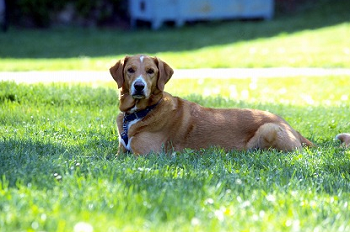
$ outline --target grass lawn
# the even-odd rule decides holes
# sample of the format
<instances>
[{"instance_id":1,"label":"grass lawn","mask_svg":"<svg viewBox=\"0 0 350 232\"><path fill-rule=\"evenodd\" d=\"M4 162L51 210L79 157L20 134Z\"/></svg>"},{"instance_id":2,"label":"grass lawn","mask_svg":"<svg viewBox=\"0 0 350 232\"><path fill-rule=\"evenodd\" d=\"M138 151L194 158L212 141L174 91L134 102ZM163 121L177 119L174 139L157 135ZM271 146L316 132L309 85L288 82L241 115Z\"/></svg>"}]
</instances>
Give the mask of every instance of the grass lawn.
<instances>
[{"instance_id":1,"label":"grass lawn","mask_svg":"<svg viewBox=\"0 0 350 232\"><path fill-rule=\"evenodd\" d=\"M166 88L169 92L210 107L249 107L272 111L284 117L295 128L316 143L320 147L287 153L272 151L240 152L234 151L227 153L218 148L197 151L187 150L173 154L160 154L143 157L126 156L115 158L115 153L118 145L115 118L118 112L116 84L111 82L97 85L83 84L35 84L31 85L0 82L0 231L162 231L350 231L350 151L342 149L333 138L338 132L350 132L349 114L350 110L348 85L349 77L304 77L278 79L272 78L220 80L171 80Z\"/></svg>"},{"instance_id":2,"label":"grass lawn","mask_svg":"<svg viewBox=\"0 0 350 232\"><path fill-rule=\"evenodd\" d=\"M320 0L317 5L296 15L280 16L271 21L242 22L238 21L203 23L176 29L168 28L158 31L142 30L128 31L105 29L57 28L46 30L22 30L13 28L7 33L0 33L0 71L47 70L105 70L126 54L145 53L159 56L171 64L174 68L237 67L279 67L283 66L300 67L329 67L350 68L350 22L349 0Z\"/></svg>"}]
</instances>

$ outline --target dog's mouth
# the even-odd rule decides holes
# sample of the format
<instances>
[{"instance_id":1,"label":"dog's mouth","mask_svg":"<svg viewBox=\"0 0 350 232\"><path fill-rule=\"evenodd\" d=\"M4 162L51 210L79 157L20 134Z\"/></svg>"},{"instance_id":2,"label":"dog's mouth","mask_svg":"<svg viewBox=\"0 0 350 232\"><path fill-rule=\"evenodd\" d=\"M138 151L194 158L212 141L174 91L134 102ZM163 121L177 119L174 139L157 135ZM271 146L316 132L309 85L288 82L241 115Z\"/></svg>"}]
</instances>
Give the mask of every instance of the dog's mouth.
<instances>
[{"instance_id":1,"label":"dog's mouth","mask_svg":"<svg viewBox=\"0 0 350 232\"><path fill-rule=\"evenodd\" d=\"M138 100L146 98L145 97L145 95L143 94L136 94L132 95L133 98Z\"/></svg>"}]
</instances>

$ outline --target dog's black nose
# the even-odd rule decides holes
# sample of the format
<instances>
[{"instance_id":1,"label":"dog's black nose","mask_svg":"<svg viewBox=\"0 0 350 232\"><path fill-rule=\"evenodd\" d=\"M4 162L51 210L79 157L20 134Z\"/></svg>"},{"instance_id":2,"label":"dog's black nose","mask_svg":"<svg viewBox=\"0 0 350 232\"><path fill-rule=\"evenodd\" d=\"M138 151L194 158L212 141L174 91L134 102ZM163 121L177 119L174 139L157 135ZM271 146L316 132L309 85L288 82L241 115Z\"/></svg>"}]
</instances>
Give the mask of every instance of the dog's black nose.
<instances>
[{"instance_id":1,"label":"dog's black nose","mask_svg":"<svg viewBox=\"0 0 350 232\"><path fill-rule=\"evenodd\" d=\"M141 81L137 81L134 83L134 87L137 92L138 90L138 92L143 90L145 86L143 82Z\"/></svg>"}]
</instances>

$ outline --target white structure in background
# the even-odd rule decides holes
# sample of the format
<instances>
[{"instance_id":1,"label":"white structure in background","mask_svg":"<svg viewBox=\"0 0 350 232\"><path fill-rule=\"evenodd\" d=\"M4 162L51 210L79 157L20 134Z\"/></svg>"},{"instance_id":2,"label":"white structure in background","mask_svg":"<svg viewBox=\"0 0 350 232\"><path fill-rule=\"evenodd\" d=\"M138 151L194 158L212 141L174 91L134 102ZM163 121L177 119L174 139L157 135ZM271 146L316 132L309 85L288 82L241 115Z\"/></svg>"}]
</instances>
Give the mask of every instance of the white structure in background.
<instances>
[{"instance_id":1,"label":"white structure in background","mask_svg":"<svg viewBox=\"0 0 350 232\"><path fill-rule=\"evenodd\" d=\"M135 27L137 20L150 21L153 29L157 29L161 27L164 22L169 21L175 22L176 26L182 26L186 21L209 20L238 19L251 19L255 18L272 19L274 12L274 0L129 0L129 8L131 20L131 25Z\"/></svg>"}]
</instances>

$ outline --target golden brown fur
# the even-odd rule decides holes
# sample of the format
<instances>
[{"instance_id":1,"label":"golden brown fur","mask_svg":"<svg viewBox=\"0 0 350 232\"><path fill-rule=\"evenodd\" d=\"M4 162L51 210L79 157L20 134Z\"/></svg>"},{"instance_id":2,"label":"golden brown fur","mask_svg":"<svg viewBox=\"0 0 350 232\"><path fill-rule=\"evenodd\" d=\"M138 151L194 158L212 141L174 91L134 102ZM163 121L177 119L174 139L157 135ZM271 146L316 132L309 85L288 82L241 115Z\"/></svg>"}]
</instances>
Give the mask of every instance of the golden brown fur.
<instances>
[{"instance_id":1,"label":"golden brown fur","mask_svg":"<svg viewBox=\"0 0 350 232\"><path fill-rule=\"evenodd\" d=\"M336 139L339 139L342 143L342 144L345 148L349 148L350 146L350 133L341 133L343 134L338 134L336 137Z\"/></svg>"},{"instance_id":2,"label":"golden brown fur","mask_svg":"<svg viewBox=\"0 0 350 232\"><path fill-rule=\"evenodd\" d=\"M216 109L203 107L197 104L171 95L163 91L164 86L174 73L169 65L157 58L138 55L119 60L109 71L120 88L120 113L117 120L119 134L123 133L123 115L139 111L158 103L144 118L131 124L128 131L129 144L121 142L119 148L123 152L130 151L135 154L147 154L151 152L157 152L173 150L179 151L185 148L197 149L218 146L228 150L268 149L273 148L284 151L289 151L302 148L303 145L313 146L313 144L296 131L283 119L269 112L251 109ZM143 92L135 90L144 87Z\"/></svg>"}]
</instances>

